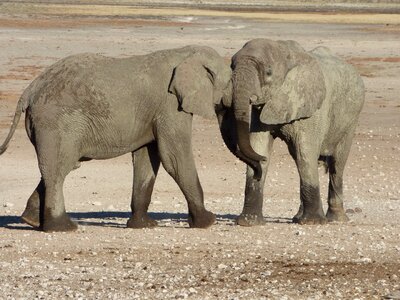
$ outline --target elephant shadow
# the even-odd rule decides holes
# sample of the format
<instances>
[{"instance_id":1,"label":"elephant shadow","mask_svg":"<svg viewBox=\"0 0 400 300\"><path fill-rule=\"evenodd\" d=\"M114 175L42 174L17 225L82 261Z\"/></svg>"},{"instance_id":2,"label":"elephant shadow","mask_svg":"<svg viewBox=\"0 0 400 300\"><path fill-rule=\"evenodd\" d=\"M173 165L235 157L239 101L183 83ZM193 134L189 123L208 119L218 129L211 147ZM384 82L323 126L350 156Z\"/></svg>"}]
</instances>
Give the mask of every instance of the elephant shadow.
<instances>
[{"instance_id":1,"label":"elephant shadow","mask_svg":"<svg viewBox=\"0 0 400 300\"><path fill-rule=\"evenodd\" d=\"M69 213L70 217L80 224L78 225L91 226L115 227L122 228L126 228L126 222L121 223L121 219L125 219L128 220L131 215L131 212L111 211L99 211L97 212L73 212ZM0 216L0 227L11 229L24 230L34 229L32 227L22 222L20 216L12 215L10 216ZM188 216L186 213L151 212L150 212L149 216L158 222L167 220L173 223L187 222ZM217 223L223 224L229 226L235 226L237 215L233 214L217 214L216 216ZM292 223L292 218L275 217L269 216L264 218L267 224L270 223Z\"/></svg>"},{"instance_id":2,"label":"elephant shadow","mask_svg":"<svg viewBox=\"0 0 400 300\"><path fill-rule=\"evenodd\" d=\"M122 227L121 228L127 227L125 222L121 223L121 220L116 219L125 219L126 221L130 218L131 214L130 212L101 211L103 212L80 212L70 213L71 218L78 222L78 224L88 226ZM149 217L159 222L159 225L163 226L164 224L159 221L166 221L169 223L187 223L188 219L188 213L179 213L157 212L148 212ZM217 222L229 223L233 223L237 216L232 214L225 214L221 215L216 215L217 219Z\"/></svg>"}]
</instances>

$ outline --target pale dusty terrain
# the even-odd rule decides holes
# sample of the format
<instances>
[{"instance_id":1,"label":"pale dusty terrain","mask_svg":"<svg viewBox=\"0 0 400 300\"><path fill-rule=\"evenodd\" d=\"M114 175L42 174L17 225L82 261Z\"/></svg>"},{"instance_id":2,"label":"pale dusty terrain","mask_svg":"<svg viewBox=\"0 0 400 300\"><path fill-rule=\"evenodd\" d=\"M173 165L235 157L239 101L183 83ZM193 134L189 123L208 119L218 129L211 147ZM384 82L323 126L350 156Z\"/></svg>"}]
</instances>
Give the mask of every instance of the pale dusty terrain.
<instances>
[{"instance_id":1,"label":"pale dusty terrain","mask_svg":"<svg viewBox=\"0 0 400 300\"><path fill-rule=\"evenodd\" d=\"M228 60L249 39L260 37L276 39L295 39L308 49L323 45L356 66L363 76L367 90L366 101L346 170L345 187L346 206L351 220L348 224L331 224L324 226L299 226L289 222L299 205L297 172L283 142L276 142L265 190L264 212L267 222L265 226L250 228L235 226L235 218L242 208L245 166L231 155L223 145L216 122L195 117L193 129L194 151L207 207L218 215L216 224L208 230L189 229L187 225L187 207L182 194L169 176L162 169L157 180L150 209L152 216L159 221L159 228L148 230L131 230L125 228L129 212L132 172L130 154L113 160L88 162L70 174L65 185L67 209L80 226L78 232L50 234L36 231L21 223L19 217L30 194L38 183L39 175L34 150L27 138L22 121L7 152L0 157L0 299L65 299L168 299L380 299L384 296L400 299L400 98L400 38L399 15L342 15L302 14L298 13L264 18L220 13L205 14L163 9L159 15L140 10L133 14L114 13L110 7L101 7L102 14L94 8L85 14L68 9L30 10L6 10L0 6L0 143L6 136L18 98L25 87L47 66L67 55L82 52L94 52L118 57L193 44L212 46ZM326 200L328 178L321 168L320 177L323 196Z\"/></svg>"}]
</instances>

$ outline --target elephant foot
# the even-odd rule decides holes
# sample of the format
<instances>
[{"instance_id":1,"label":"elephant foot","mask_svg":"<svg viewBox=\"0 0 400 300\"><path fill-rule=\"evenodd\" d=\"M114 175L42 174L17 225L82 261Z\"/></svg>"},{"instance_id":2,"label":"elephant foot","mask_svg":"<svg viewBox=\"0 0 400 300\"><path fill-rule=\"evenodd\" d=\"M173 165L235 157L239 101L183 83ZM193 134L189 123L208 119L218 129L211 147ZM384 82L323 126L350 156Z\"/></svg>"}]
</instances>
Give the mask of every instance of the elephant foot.
<instances>
[{"instance_id":1,"label":"elephant foot","mask_svg":"<svg viewBox=\"0 0 400 300\"><path fill-rule=\"evenodd\" d=\"M64 214L58 217L54 218L45 218L43 225L41 229L46 232L64 232L73 231L77 230L78 226L76 223L71 220L69 216L65 213Z\"/></svg>"},{"instance_id":2,"label":"elephant foot","mask_svg":"<svg viewBox=\"0 0 400 300\"><path fill-rule=\"evenodd\" d=\"M130 228L138 229L143 228L153 228L158 226L158 224L154 219L150 218L147 214L139 216L138 216L134 214L128 221L127 223L127 227Z\"/></svg>"},{"instance_id":3,"label":"elephant foot","mask_svg":"<svg viewBox=\"0 0 400 300\"><path fill-rule=\"evenodd\" d=\"M263 217L262 215L254 214L243 213L241 214L240 214L236 221L237 224L241 226L246 226L246 227L262 225L266 224L266 222Z\"/></svg>"},{"instance_id":4,"label":"elephant foot","mask_svg":"<svg viewBox=\"0 0 400 300\"><path fill-rule=\"evenodd\" d=\"M292 219L293 223L299 223L299 221L302 217L303 215L303 211L299 211Z\"/></svg>"},{"instance_id":5,"label":"elephant foot","mask_svg":"<svg viewBox=\"0 0 400 300\"><path fill-rule=\"evenodd\" d=\"M216 219L216 215L206 210L204 212L200 214L196 214L196 217L194 217L189 214L189 220L188 218L189 226L192 228L207 228L211 226L215 223Z\"/></svg>"},{"instance_id":6,"label":"elephant foot","mask_svg":"<svg viewBox=\"0 0 400 300\"><path fill-rule=\"evenodd\" d=\"M346 214L343 208L336 209L334 208L328 208L328 210L326 216L327 220L330 222L347 222L350 220L348 216Z\"/></svg>"},{"instance_id":7,"label":"elephant foot","mask_svg":"<svg viewBox=\"0 0 400 300\"><path fill-rule=\"evenodd\" d=\"M35 228L39 228L40 226L40 214L39 209L29 209L27 207L21 216L21 220L25 223Z\"/></svg>"},{"instance_id":8,"label":"elephant foot","mask_svg":"<svg viewBox=\"0 0 400 300\"><path fill-rule=\"evenodd\" d=\"M327 224L328 220L327 219L324 215L315 215L303 214L302 216L297 219L293 218L293 222L302 225L323 225Z\"/></svg>"}]
</instances>

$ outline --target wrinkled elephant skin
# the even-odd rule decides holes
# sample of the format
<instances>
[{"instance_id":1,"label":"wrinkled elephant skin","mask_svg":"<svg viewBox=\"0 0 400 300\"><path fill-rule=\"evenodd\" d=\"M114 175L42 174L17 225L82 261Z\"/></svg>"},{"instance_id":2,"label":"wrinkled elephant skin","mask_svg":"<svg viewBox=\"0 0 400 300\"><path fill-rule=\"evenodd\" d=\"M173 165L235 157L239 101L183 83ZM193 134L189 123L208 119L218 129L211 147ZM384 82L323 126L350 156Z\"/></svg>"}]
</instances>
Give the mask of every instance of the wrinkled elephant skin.
<instances>
[{"instance_id":1,"label":"wrinkled elephant skin","mask_svg":"<svg viewBox=\"0 0 400 300\"><path fill-rule=\"evenodd\" d=\"M249 226L263 224L263 197L264 183L275 137L286 142L290 153L296 163L300 177L300 208L293 221L302 224L324 224L328 221L348 221L343 206L343 172L347 160L358 119L364 100L364 86L361 78L355 69L332 54L323 46L307 52L297 43L293 41L275 41L264 39L256 39L247 43L232 57L233 79L233 92L232 107L241 108L236 112L242 119L250 118L249 140L254 151L266 158L261 164L262 170L261 180L254 180L254 170L248 166L243 211L238 220L239 225ZM325 162L329 175L328 212L324 214L320 197L318 170L318 161ZM245 108L249 103L253 104L251 118Z\"/></svg>"},{"instance_id":2,"label":"wrinkled elephant skin","mask_svg":"<svg viewBox=\"0 0 400 300\"><path fill-rule=\"evenodd\" d=\"M199 181L192 152L191 139L192 113L209 118L215 116L215 107L221 104L223 98L230 99L231 69L221 56L210 47L188 46L183 48L160 51L145 55L122 58L114 58L93 54L81 54L68 57L47 68L39 77L34 80L21 96L10 132L0 149L0 154L5 151L22 113L25 112L27 133L36 150L41 177L41 181L29 199L22 220L45 231L72 231L78 227L65 212L63 186L66 176L83 161L94 159L108 159L131 152L134 160L134 175L132 201L132 216L128 222L128 227L136 228L153 227L158 224L146 214L160 163L177 183L187 199L191 227L207 228L215 222L215 215L205 209L202 188Z\"/></svg>"}]
</instances>

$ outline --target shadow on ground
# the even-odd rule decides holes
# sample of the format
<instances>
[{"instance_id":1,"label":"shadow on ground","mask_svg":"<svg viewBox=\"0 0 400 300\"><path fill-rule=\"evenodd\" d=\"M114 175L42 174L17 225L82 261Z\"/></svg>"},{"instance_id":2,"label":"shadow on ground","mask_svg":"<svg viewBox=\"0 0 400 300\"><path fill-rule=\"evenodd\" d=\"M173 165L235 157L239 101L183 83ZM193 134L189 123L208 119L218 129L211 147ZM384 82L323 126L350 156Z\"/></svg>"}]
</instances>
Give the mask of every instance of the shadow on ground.
<instances>
[{"instance_id":1,"label":"shadow on ground","mask_svg":"<svg viewBox=\"0 0 400 300\"><path fill-rule=\"evenodd\" d=\"M99 212L77 212L69 213L70 217L80 225L89 226L117 227L122 228L126 227L126 222L121 223L121 219L129 219L132 213L128 212L106 211L101 211ZM148 216L157 221L169 221L173 223L187 222L188 215L184 213L153 212L152 212L150 212ZM0 216L0 227L11 229L18 229L20 230L33 229L31 226L27 225L21 220L20 216L14 216ZM222 223L226 223L226 225L235 225L235 221L238 215L230 214L217 214L217 222ZM266 223L290 223L292 222L290 218L265 217Z\"/></svg>"}]
</instances>

